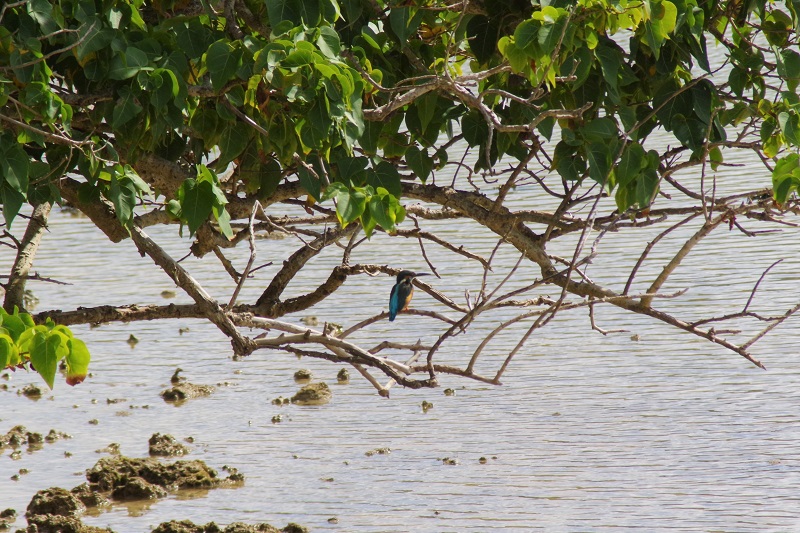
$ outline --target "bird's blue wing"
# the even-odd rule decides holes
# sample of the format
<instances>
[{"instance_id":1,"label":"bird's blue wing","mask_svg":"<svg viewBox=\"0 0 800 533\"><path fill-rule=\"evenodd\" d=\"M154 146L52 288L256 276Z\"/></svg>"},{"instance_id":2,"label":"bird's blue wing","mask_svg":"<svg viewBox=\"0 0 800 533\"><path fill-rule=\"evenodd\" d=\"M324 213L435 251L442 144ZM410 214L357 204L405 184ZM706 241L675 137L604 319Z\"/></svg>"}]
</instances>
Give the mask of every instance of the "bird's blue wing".
<instances>
[{"instance_id":1,"label":"bird's blue wing","mask_svg":"<svg viewBox=\"0 0 800 533\"><path fill-rule=\"evenodd\" d=\"M396 284L391 290L389 308L389 320L392 321L394 320L401 306L401 302L399 300L398 288Z\"/></svg>"}]
</instances>

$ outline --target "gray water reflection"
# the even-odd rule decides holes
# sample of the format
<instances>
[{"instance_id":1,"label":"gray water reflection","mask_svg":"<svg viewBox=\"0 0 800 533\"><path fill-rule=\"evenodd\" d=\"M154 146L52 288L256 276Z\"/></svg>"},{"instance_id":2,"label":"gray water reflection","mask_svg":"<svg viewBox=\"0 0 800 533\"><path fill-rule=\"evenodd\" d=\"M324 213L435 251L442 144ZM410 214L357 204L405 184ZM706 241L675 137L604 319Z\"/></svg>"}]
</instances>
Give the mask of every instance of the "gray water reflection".
<instances>
[{"instance_id":1,"label":"gray water reflection","mask_svg":"<svg viewBox=\"0 0 800 533\"><path fill-rule=\"evenodd\" d=\"M74 435L12 461L7 450L0 458L0 507L22 511L36 490L56 485L69 488L83 482L82 473L102 456L94 451L117 441L127 456L146 456L148 436L157 431L195 439L190 457L239 468L247 478L243 488L173 496L143 509L117 506L84 522L121 531L144 532L164 520L189 518L197 522L267 521L279 526L293 520L319 531L572 531L637 529L695 531L787 531L800 529L798 442L800 438L797 343L792 337L796 319L756 347L769 371L758 370L737 356L646 319L601 307L596 314L601 326L630 330L605 337L590 331L586 311L565 313L536 335L513 363L500 388L443 376L441 389L420 392L393 389L391 400L380 399L365 381L354 375L350 385L336 385L337 365L260 351L241 363L229 360L229 344L213 327L191 320L73 328L93 349L92 377L75 389L58 382L54 393L37 403L14 393L37 376L15 372L2 399L0 432L20 423L45 434L51 427ZM57 211L35 266L41 274L74 284L34 286L44 305L70 308L111 303L158 303L163 290L173 289L168 279L126 244L112 245L87 222ZM782 311L797 301L797 243L778 233L751 239L734 232L719 232L702 243L703 255L690 256L664 291L696 287L685 296L662 304L686 319L743 305L749 293L732 286L741 279L753 284L766 266L782 257L752 305L764 314ZM322 320L350 325L387 307L390 278L355 278L313 311ZM664 228L647 228L632 234L608 234L588 274L619 289L646 242ZM378 237L352 260L427 270L416 241ZM430 281L454 298L479 286L482 271L430 246L428 252L443 278ZM291 374L305 367L334 388L334 403L320 407L274 406L269 401L297 390ZM431 339L438 326L419 317L401 316L395 323L379 322L353 339L368 345L389 338ZM214 395L175 407L157 397L178 365L193 383L222 384ZM487 256L497 240L471 224L429 224L428 229ZM234 287L211 257L185 260L186 266L214 297L226 301ZM504 315L498 314L446 347L439 361L461 362ZM290 285L287 296L312 289L340 259L340 252L331 249ZM656 249L634 290L643 290L661 264L694 229L689 227ZM495 341L479 364L489 374L518 340L519 330ZM259 241L259 261L282 262L297 241ZM184 255L189 243L176 237L174 228L154 228L149 232L177 258ZM549 202L520 187L510 200L515 207L546 208ZM498 282L518 259L509 247L501 249L492 279ZM254 302L277 265L245 287L240 300ZM524 286L540 273L523 265L510 286ZM719 173L720 187L737 190L737 170ZM552 244L552 253L570 256L575 240ZM414 300L418 307L437 308L436 302L420 291ZM246 249L230 254L237 265L246 263ZM379 446L392 448L389 455L364 455ZM133 333L141 340L133 350L125 341ZM435 405L425 414L419 405L424 399ZM30 470L17 481L9 479L22 468ZM443 396L443 387L456 388L455 397ZM0 269L13 259L3 251ZM284 414L284 422L271 423L275 414ZM188 302L180 293L172 302Z\"/></svg>"}]
</instances>

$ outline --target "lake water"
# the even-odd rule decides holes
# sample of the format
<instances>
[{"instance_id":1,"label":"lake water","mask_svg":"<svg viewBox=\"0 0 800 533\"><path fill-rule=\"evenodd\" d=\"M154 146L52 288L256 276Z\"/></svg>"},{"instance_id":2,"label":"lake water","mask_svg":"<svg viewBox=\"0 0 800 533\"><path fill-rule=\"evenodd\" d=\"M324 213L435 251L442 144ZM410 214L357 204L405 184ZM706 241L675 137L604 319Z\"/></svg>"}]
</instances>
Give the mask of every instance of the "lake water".
<instances>
[{"instance_id":1,"label":"lake water","mask_svg":"<svg viewBox=\"0 0 800 533\"><path fill-rule=\"evenodd\" d=\"M651 320L607 306L595 310L599 326L628 331L604 336L591 330L586 309L565 313L532 336L497 387L451 376L440 376L441 388L415 391L393 387L390 400L382 398L353 370L350 385L336 384L339 365L261 350L241 361L232 361L228 341L213 327L200 321L167 321L71 328L92 350L91 378L73 389L57 378L55 389L36 402L16 393L28 383L43 384L37 375L19 371L10 375L8 391L0 391L0 433L20 423L33 432L64 431L74 436L13 459L7 449L0 456L0 508L14 507L22 515L34 492L51 486L74 487L112 441L129 457L146 457L148 438L156 431L194 440L189 458L201 459L216 469L229 464L247 476L242 488L173 494L166 499L133 506L119 505L84 519L85 524L110 527L119 532L146 532L162 521L189 518L197 523L268 522L280 527L293 520L316 531L347 532L579 531L791 531L800 530L800 406L797 320L791 319L753 349L768 370L762 371L737 355ZM723 228L704 241L673 276L663 292L692 287L682 298L655 303L685 319L740 310L761 272L775 260L784 259L764 280L751 308L765 314L780 313L798 301L797 260L800 248L795 230L752 238ZM34 270L72 285L30 284L43 309L112 304L189 303L182 294L165 301L162 291L175 289L169 279L127 242L112 245L86 220L55 209ZM311 312L284 318L296 323L308 315L347 326L386 309L392 278L357 276ZM619 291L646 242L667 226L607 235L587 274ZM377 263L427 272L416 241L379 236L356 250L351 263ZM461 303L465 289L478 291L482 270L430 244L426 248L441 277L426 280ZM383 340L432 341L440 325L422 317L402 315L394 322L381 321L353 338L368 347ZM294 371L305 367L333 389L333 402L324 406L275 406L270 400L295 394ZM422 222L424 228L488 257L497 237L467 223ZM464 364L484 335L509 315L498 312L445 345L436 361ZM226 302L235 286L212 255L183 263L213 296ZM159 397L177 366L191 383L220 385L214 394L175 407ZM697 227L694 223L662 241L640 273L633 291L644 290L662 265ZM318 285L342 256L335 247L313 261L289 287L285 296L301 294ZM731 191L769 184L769 174L757 164L719 172L719 187ZM491 376L529 322L490 344L476 369ZM289 239L258 241L258 262L281 263L299 242ZM176 258L185 255L190 243L173 228L150 228L148 232ZM509 202L516 208L548 207L533 185L517 188ZM262 269L245 287L239 301L254 302L278 267ZM513 248L502 246L490 281L501 280L519 257ZM509 287L524 286L541 273L523 264ZM419 290L413 306L449 312ZM240 270L245 266L247 249L226 252ZM551 245L550 252L570 256L574 240ZM0 270L7 273L12 253L0 247ZM390 448L391 454L366 455L375 448ZM550 286L531 294L559 295ZM132 334L141 341L132 348L126 341ZM757 326L736 323L750 333ZM421 402L434 403L423 413Z\"/></svg>"}]
</instances>

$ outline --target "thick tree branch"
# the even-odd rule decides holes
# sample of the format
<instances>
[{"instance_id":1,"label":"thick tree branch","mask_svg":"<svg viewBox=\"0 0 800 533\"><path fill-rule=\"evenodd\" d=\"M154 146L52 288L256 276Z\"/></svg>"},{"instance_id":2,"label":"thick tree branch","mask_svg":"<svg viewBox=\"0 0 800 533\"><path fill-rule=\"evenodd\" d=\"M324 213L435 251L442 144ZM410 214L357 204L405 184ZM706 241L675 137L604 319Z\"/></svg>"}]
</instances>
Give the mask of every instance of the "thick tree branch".
<instances>
[{"instance_id":1,"label":"thick tree branch","mask_svg":"<svg viewBox=\"0 0 800 533\"><path fill-rule=\"evenodd\" d=\"M52 207L51 203L47 202L37 205L34 209L23 237L19 243L16 257L9 275L9 280L5 286L4 309L9 313L13 312L15 306L24 310L24 294L27 280L37 251L42 238L47 229L47 219Z\"/></svg>"}]
</instances>

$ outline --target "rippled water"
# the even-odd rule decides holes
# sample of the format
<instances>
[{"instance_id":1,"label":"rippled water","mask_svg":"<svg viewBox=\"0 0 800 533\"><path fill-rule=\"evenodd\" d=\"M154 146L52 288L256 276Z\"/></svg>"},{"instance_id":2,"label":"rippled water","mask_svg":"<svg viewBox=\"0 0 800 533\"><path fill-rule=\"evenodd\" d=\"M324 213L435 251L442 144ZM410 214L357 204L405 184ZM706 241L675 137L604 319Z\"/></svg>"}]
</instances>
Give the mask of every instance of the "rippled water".
<instances>
[{"instance_id":1,"label":"rippled water","mask_svg":"<svg viewBox=\"0 0 800 533\"><path fill-rule=\"evenodd\" d=\"M218 469L226 464L240 469L247 479L243 488L179 494L144 506L117 505L84 521L124 532L145 532L164 520L189 518L198 523L269 522L280 527L292 520L318 531L369 532L662 530L699 531L787 531L800 529L798 442L800 438L796 320L790 320L754 350L769 370L761 371L736 355L655 322L608 307L597 307L598 325L628 331L604 336L590 330L587 311L566 312L534 335L497 387L442 375L442 389L415 391L393 388L391 400L382 399L355 371L349 385L336 385L337 365L262 350L239 362L231 361L229 344L216 329L199 321L168 321L72 328L93 351L92 377L74 389L57 380L56 389L37 402L16 394L26 383L41 383L37 375L15 372L1 396L0 432L20 423L42 434L53 428L74 435L14 460L7 449L0 457L0 506L23 510L36 490L52 486L73 487L102 455L96 451L116 441L126 456L146 456L148 438L157 431L194 439L191 455ZM751 238L724 229L708 238L674 275L664 292L693 286L684 297L659 304L685 318L741 309L760 273L776 259L784 259L765 280L752 308L764 313L778 313L798 301L797 274L798 241L792 232ZM174 289L167 277L125 243L112 245L87 221L56 210L36 263L37 272L73 285L32 285L44 308L163 302L161 291ZM349 325L386 308L392 279L360 275L312 311L320 320ZM589 275L620 290L646 242L665 227L607 235ZM428 252L442 277L429 282L461 302L464 289L478 290L481 271L428 244ZM427 271L416 241L377 237L352 259ZM431 340L438 326L424 318L401 315L395 323L378 322L354 339L368 346L382 340ZM270 400L296 392L292 374L303 367L333 387L334 402L318 407L274 406ZM177 366L192 383L221 384L215 394L175 407L158 398ZM425 228L487 256L497 239L468 224L424 223ZM183 263L214 297L227 301L234 285L211 255ZM496 315L445 346L438 361L461 363L504 315ZM663 240L643 269L634 290L642 290L696 225ZM313 289L341 257L341 250L331 249L290 285L287 296ZM520 328L489 346L477 369L491 374L518 340ZM148 230L175 258L185 255L190 241L177 238L175 227ZM282 261L298 242L259 240L259 262ZM767 175L758 166L719 173L720 187L737 190L740 175ZM254 301L278 266L272 266L246 286L240 301ZM492 280L500 280L519 257L510 247L501 247ZM515 207L542 207L532 187L519 187L511 200ZM540 273L523 265L511 284L522 287ZM553 244L551 252L570 256L574 240ZM418 291L414 306L435 309L435 300ZM243 268L247 250L230 252L235 264ZM6 272L12 255L0 248L0 267ZM365 451L389 447L389 455L366 456ZM125 342L132 333L141 340L133 349ZM15 481L10 478L21 469L30 471ZM455 396L444 396L444 387L455 388ZM425 413L422 400L435 404ZM168 301L188 302L181 294ZM558 295L551 287L540 294Z\"/></svg>"}]
</instances>

